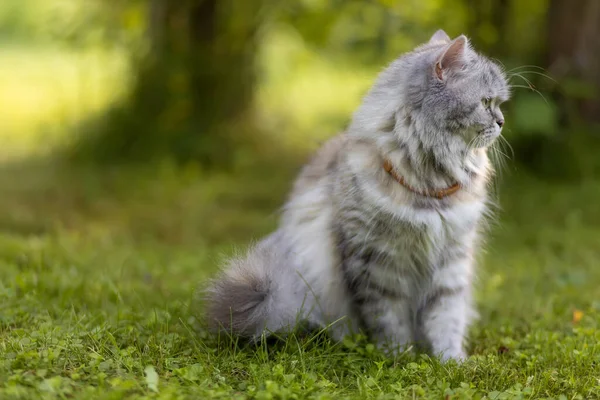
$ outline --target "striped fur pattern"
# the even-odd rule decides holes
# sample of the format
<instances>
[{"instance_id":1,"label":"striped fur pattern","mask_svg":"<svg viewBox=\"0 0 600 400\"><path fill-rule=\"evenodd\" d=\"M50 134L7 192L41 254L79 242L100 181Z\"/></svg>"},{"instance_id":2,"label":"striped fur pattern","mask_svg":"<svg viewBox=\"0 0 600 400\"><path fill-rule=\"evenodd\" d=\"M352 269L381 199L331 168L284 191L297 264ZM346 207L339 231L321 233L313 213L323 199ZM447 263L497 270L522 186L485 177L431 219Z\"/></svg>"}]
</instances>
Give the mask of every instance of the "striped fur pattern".
<instances>
[{"instance_id":1,"label":"striped fur pattern","mask_svg":"<svg viewBox=\"0 0 600 400\"><path fill-rule=\"evenodd\" d=\"M464 342L467 328L474 314L471 297L471 285L475 271L474 256L479 244L481 221L487 210L487 184L492 173L486 150L500 133L504 120L498 105L510 97L504 73L497 65L474 51L464 35L452 40L442 31L437 31L429 42L396 60L381 74L355 114L347 132L328 141L302 171L285 206L279 230L251 249L246 257L234 258L206 290L208 321L215 326L252 338L276 331L287 332L300 320L306 320L316 326L327 327L336 339L361 330L383 348L401 352L413 343L444 359L462 359L466 356ZM399 184L381 167L386 158L410 186L426 192L459 183L462 190L441 199L423 196Z\"/></svg>"}]
</instances>

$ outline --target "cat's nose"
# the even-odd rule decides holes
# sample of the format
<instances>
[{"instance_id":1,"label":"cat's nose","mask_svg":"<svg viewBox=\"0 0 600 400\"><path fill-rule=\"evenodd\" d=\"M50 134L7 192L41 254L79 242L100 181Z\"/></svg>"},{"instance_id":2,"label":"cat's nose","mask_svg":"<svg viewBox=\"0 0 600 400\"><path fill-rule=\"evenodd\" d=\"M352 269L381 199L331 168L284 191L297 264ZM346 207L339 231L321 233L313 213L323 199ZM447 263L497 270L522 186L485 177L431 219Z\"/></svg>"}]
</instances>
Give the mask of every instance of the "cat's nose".
<instances>
[{"instance_id":1,"label":"cat's nose","mask_svg":"<svg viewBox=\"0 0 600 400\"><path fill-rule=\"evenodd\" d=\"M499 127L502 128L505 122L504 119L500 118L501 119L497 119L496 122Z\"/></svg>"}]
</instances>

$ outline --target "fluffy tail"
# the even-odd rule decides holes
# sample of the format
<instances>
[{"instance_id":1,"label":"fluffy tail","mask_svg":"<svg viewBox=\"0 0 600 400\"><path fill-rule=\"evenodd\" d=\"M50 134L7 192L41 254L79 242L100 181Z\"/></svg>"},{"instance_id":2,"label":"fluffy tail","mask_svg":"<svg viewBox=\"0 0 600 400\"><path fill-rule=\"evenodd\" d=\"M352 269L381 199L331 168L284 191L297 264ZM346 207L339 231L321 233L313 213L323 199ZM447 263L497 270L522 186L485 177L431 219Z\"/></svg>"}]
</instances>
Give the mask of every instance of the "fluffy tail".
<instances>
[{"instance_id":1,"label":"fluffy tail","mask_svg":"<svg viewBox=\"0 0 600 400\"><path fill-rule=\"evenodd\" d=\"M211 282L205 292L205 307L208 323L213 330L224 330L240 336L257 338L261 336L265 330L274 331L279 330L285 325L290 322L288 317L295 312L289 298L292 293L286 293L286 281L289 281L291 271L281 268L282 260L269 244L264 242L250 250L246 257L238 257L231 259L218 277Z\"/></svg>"}]
</instances>

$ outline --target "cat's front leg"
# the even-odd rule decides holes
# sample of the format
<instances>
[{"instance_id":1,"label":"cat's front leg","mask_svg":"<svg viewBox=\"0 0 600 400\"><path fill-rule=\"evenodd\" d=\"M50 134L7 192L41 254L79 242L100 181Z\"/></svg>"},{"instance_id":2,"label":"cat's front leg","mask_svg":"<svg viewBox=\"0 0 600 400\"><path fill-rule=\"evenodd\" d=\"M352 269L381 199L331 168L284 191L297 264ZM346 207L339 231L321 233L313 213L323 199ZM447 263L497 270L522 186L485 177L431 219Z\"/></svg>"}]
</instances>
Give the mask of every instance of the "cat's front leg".
<instances>
[{"instance_id":1,"label":"cat's front leg","mask_svg":"<svg viewBox=\"0 0 600 400\"><path fill-rule=\"evenodd\" d=\"M471 313L471 261L467 259L453 262L443 266L434 273L431 287L421 310L422 331L434 355L440 356L443 361L454 359L458 361L464 360L467 356L464 347L465 336Z\"/></svg>"},{"instance_id":2,"label":"cat's front leg","mask_svg":"<svg viewBox=\"0 0 600 400\"><path fill-rule=\"evenodd\" d=\"M365 328L371 340L382 350L391 355L397 355L407 350L413 340L412 336L413 328L409 300L402 297L387 297L379 292L379 295L359 302L360 315Z\"/></svg>"},{"instance_id":3,"label":"cat's front leg","mask_svg":"<svg viewBox=\"0 0 600 400\"><path fill-rule=\"evenodd\" d=\"M355 314L359 318L359 323L371 339L382 349L394 354L404 351L413 339L412 335L413 331L411 312L411 303L408 294L407 282L393 275L388 276L389 268L373 260L372 251L365 251L352 253L343 260L342 266L345 280Z\"/></svg>"}]
</instances>

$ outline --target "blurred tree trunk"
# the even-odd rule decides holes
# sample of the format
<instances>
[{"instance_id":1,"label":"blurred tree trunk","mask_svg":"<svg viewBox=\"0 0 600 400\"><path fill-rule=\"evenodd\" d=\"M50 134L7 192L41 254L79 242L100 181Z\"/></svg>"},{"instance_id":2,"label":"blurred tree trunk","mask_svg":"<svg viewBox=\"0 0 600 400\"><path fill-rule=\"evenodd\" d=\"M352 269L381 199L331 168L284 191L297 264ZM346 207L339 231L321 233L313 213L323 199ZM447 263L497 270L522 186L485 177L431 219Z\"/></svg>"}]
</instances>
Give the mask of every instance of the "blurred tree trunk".
<instances>
[{"instance_id":1,"label":"blurred tree trunk","mask_svg":"<svg viewBox=\"0 0 600 400\"><path fill-rule=\"evenodd\" d=\"M600 122L600 0L551 0L548 16L548 63L550 72L560 81L565 95L577 99L576 110L588 121Z\"/></svg>"},{"instance_id":2,"label":"blurred tree trunk","mask_svg":"<svg viewBox=\"0 0 600 400\"><path fill-rule=\"evenodd\" d=\"M151 0L148 9L148 35L150 47L149 54L140 64L129 100L95 142L93 152L110 159L143 160L167 155L182 161L193 159L209 164L219 161L227 162L235 136L243 133L233 126L249 126L248 111L252 103L255 81L256 34L259 27L260 0Z\"/></svg>"}]
</instances>

